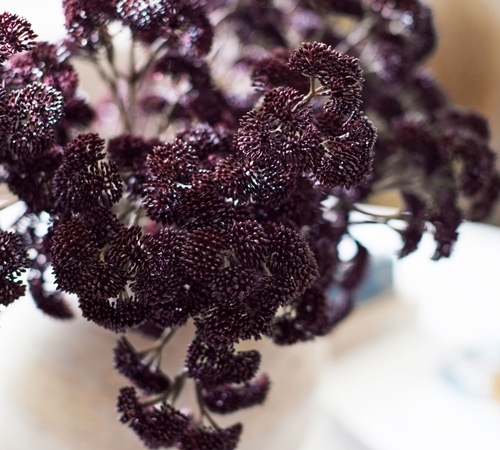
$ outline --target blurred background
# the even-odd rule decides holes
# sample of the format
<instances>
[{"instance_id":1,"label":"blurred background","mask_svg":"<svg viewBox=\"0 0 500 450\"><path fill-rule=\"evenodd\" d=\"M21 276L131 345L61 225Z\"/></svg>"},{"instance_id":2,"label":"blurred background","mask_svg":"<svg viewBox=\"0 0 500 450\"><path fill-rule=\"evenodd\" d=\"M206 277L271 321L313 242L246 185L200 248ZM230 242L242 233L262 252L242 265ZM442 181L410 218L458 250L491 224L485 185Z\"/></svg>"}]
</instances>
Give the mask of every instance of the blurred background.
<instances>
[{"instance_id":1,"label":"blurred background","mask_svg":"<svg viewBox=\"0 0 500 450\"><path fill-rule=\"evenodd\" d=\"M293 364L308 364L318 373L310 387L311 397L307 412L307 429L300 442L276 444L272 450L443 450L499 450L500 443L500 228L483 224L463 224L455 251L448 261L430 262L433 251L431 239L425 239L419 251L399 262L393 256L400 245L399 238L380 225L357 226L352 233L373 252L376 271L368 278L365 298L354 313L329 337L321 342L325 361L302 359L311 347L303 345ZM96 328L80 320L75 334L71 328L75 324L61 324L44 317L25 299L0 314L0 360L4 368L0 374L0 449L75 450L141 449L134 435L117 423L108 425L107 420L114 420L114 391L124 383L112 370L110 351L114 340L99 330L91 341L84 341ZM439 48L428 64L456 104L481 112L489 119L492 131L492 146L500 152L500 0L427 0L433 8L439 36ZM0 11L7 10L27 17L42 40L56 40L63 35L63 18L59 0L0 0ZM492 225L500 225L500 207L490 220ZM105 388L112 391L110 397L100 398L99 391ZM102 341L107 353L95 360ZM394 205L395 199L389 196L381 200L388 206ZM125 433L119 447L115 447L119 433ZM69 346L65 351L53 352L60 345ZM84 81L84 88L92 90L92 82ZM30 379L29 387L21 383ZM80 348L90 342L86 351Z\"/></svg>"}]
</instances>

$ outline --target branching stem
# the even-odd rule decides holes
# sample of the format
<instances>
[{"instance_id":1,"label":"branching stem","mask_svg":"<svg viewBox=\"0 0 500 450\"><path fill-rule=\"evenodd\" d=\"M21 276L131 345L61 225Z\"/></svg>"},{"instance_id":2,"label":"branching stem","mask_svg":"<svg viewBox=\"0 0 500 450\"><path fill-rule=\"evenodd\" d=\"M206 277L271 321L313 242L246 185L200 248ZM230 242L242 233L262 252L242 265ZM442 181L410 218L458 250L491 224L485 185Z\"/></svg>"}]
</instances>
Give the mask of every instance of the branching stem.
<instances>
[{"instance_id":1,"label":"branching stem","mask_svg":"<svg viewBox=\"0 0 500 450\"><path fill-rule=\"evenodd\" d=\"M153 346L146 350L139 353L142 356L148 356L149 361L148 365L151 365L158 356L160 355L164 348L173 337L177 330L177 328L173 328L169 330L164 330L162 334L158 339Z\"/></svg>"}]
</instances>

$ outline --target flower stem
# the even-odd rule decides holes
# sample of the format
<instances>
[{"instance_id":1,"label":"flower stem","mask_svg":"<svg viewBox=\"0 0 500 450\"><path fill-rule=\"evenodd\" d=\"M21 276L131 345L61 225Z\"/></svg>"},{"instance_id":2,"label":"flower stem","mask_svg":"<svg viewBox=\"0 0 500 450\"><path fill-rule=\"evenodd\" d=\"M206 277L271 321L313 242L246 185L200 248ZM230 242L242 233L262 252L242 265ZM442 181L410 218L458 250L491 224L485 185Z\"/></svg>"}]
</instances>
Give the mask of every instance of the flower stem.
<instances>
[{"instance_id":1,"label":"flower stem","mask_svg":"<svg viewBox=\"0 0 500 450\"><path fill-rule=\"evenodd\" d=\"M205 402L202 395L200 386L196 383L196 397L200 411L201 417L205 417L215 429L219 430L221 428L211 416L206 407Z\"/></svg>"}]
</instances>

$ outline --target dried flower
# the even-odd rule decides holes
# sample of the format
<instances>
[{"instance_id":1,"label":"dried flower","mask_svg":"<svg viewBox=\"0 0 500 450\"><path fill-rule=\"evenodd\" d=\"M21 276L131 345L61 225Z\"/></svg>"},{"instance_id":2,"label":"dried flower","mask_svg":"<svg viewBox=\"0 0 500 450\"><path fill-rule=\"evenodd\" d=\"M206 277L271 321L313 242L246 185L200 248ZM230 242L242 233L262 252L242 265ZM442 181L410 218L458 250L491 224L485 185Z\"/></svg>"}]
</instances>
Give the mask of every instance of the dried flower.
<instances>
[{"instance_id":1,"label":"dried flower","mask_svg":"<svg viewBox=\"0 0 500 450\"><path fill-rule=\"evenodd\" d=\"M218 429L202 427L191 427L183 437L178 448L184 450L234 450L237 446L242 429L242 424L236 424L224 429Z\"/></svg>"},{"instance_id":2,"label":"dried flower","mask_svg":"<svg viewBox=\"0 0 500 450\"><path fill-rule=\"evenodd\" d=\"M208 408L213 412L220 414L228 414L243 409L262 404L265 400L270 387L269 377L263 375L253 383L246 384L240 387L234 387L226 385L211 389L204 389L202 393L204 401Z\"/></svg>"},{"instance_id":3,"label":"dried flower","mask_svg":"<svg viewBox=\"0 0 500 450\"><path fill-rule=\"evenodd\" d=\"M101 205L107 207L118 201L122 192L122 181L115 163L101 162L104 158L104 141L95 134L80 135L70 142L63 152L63 163L54 177L54 191L62 208L75 211L81 211Z\"/></svg>"},{"instance_id":4,"label":"dried flower","mask_svg":"<svg viewBox=\"0 0 500 450\"><path fill-rule=\"evenodd\" d=\"M176 444L183 436L187 432L189 424L189 419L178 411L167 405L163 405L160 410L153 407L145 407L141 406L134 387L121 388L116 409L122 414L120 420L124 423L128 423L148 448L156 449L162 447L169 447Z\"/></svg>"},{"instance_id":5,"label":"dried flower","mask_svg":"<svg viewBox=\"0 0 500 450\"><path fill-rule=\"evenodd\" d=\"M118 345L114 350L114 354L115 366L119 372L130 380L134 385L143 390L148 394L157 394L168 390L171 384L167 376L158 368L143 363L141 358L127 339L123 337L118 341Z\"/></svg>"},{"instance_id":6,"label":"dried flower","mask_svg":"<svg viewBox=\"0 0 500 450\"><path fill-rule=\"evenodd\" d=\"M13 233L2 231L0 234L0 294L0 303L6 306L24 294L25 290L25 286L17 279L20 275L28 266L28 256L23 242L21 237Z\"/></svg>"},{"instance_id":7,"label":"dried flower","mask_svg":"<svg viewBox=\"0 0 500 450\"><path fill-rule=\"evenodd\" d=\"M0 64L4 62L13 54L29 50L31 50L35 45L34 40L38 36L31 30L31 24L26 20L14 14L3 12L0 16Z\"/></svg>"},{"instance_id":8,"label":"dried flower","mask_svg":"<svg viewBox=\"0 0 500 450\"><path fill-rule=\"evenodd\" d=\"M235 384L247 382L254 377L259 367L261 359L260 354L256 351L235 352L232 345L221 347L215 347L205 342L200 338L196 338L191 344L188 350L185 364L188 374L204 387L215 387L224 384Z\"/></svg>"},{"instance_id":9,"label":"dried flower","mask_svg":"<svg viewBox=\"0 0 500 450\"><path fill-rule=\"evenodd\" d=\"M437 244L434 259L450 256L462 219L485 219L500 195L500 181L487 123L480 115L456 108L422 64L437 43L430 9L418 0L291 0L283 2L242 0L233 5L226 0L62 0L67 36L62 43L33 42L35 36L26 20L8 13L0 14L0 179L26 206L26 211L8 231L0 231L0 304L7 305L26 292L20 275L28 268L27 285L38 309L60 320L73 317L62 293L76 294L83 317L117 333L135 330L157 340L141 353L123 336L114 350L115 368L135 386L120 389L117 407L122 422L127 424L149 448L174 447L180 450L233 450L238 445L242 424L221 428L212 414L227 414L263 403L271 386L267 374L256 378L262 356L255 350L237 351L239 341L268 338L278 345L290 345L328 334L350 313L370 262L369 250L355 240L357 251L350 261L341 261L338 246L349 234L357 204L388 186L399 190L404 203L397 230L403 238L402 257L416 250L424 232L431 232ZM97 115L80 93L73 59L84 57L109 90ZM175 377L161 371L162 356L178 329L191 322L196 329L180 372ZM176 407L182 389L194 385L198 407L186 414ZM114 38L118 29L129 35L128 64L118 64ZM354 30L346 35L338 17L347 14ZM108 128L114 105L120 120ZM92 131L93 124L106 132L106 141ZM393 221L376 215L372 221L393 225ZM220 32L237 52L226 51ZM55 274L56 288L48 284L50 270Z\"/></svg>"}]
</instances>

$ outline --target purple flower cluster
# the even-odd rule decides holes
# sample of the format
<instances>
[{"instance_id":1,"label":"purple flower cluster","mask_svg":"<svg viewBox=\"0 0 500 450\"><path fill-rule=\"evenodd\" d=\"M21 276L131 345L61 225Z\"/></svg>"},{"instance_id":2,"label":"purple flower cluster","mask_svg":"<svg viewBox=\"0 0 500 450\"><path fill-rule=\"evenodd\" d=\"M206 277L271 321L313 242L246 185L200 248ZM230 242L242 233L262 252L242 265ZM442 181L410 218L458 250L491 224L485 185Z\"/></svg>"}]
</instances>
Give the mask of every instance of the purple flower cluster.
<instances>
[{"instance_id":1,"label":"purple flower cluster","mask_svg":"<svg viewBox=\"0 0 500 450\"><path fill-rule=\"evenodd\" d=\"M233 450L238 444L243 425L220 428L212 414L227 414L264 403L271 384L267 374L258 374L261 358L257 351L238 351L238 342L267 338L279 345L289 345L326 335L353 309L356 292L369 266L369 251L356 240L356 253L350 261L340 260L339 243L349 235L352 211L370 195L388 187L399 189L406 206L399 218L403 257L416 249L424 231L432 231L437 242L436 259L450 254L461 219L485 219L500 194L500 176L495 170L487 122L477 114L456 108L420 64L436 44L430 9L417 0L361 0L323 1L291 0L286 14L283 2L168 0L62 0L68 37L61 43L34 42L35 36L26 20L5 12L0 17L0 178L28 209L10 230L0 231L0 303L6 306L26 292L20 277L25 269L30 293L40 310L60 320L73 317L62 293L76 294L83 316L100 326L120 333L134 330L156 338L151 347L140 352L123 336L114 351L115 368L133 385L120 390L117 407L121 418L149 448L172 447L187 450ZM103 129L101 118L78 94L78 75L71 63L75 58L86 58L109 88L109 98L120 113L120 130L104 140L90 128L95 121ZM190 322L196 329L180 373L172 377L161 369L162 354L177 330ZM117 64L111 24L127 29L131 38L128 70ZM199 414L175 406L188 378L194 386ZM239 54L233 59L222 50L218 31L225 30L227 40L238 42ZM349 15L356 29L346 36L335 25L338 14ZM235 89L226 81L243 77L255 90ZM46 283L51 270L55 276L57 290ZM230 77L219 80L221 65ZM375 216L369 222L384 221Z\"/></svg>"}]
</instances>

